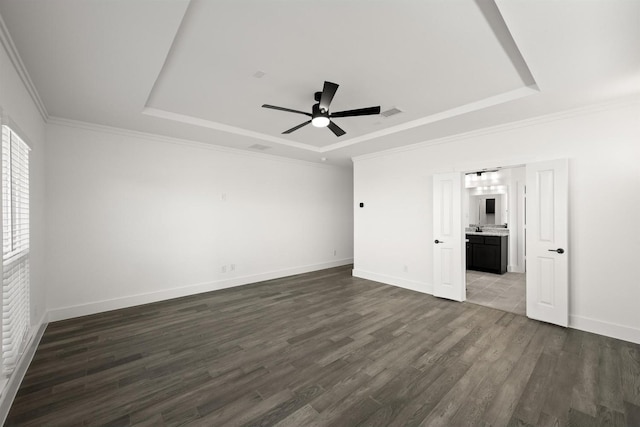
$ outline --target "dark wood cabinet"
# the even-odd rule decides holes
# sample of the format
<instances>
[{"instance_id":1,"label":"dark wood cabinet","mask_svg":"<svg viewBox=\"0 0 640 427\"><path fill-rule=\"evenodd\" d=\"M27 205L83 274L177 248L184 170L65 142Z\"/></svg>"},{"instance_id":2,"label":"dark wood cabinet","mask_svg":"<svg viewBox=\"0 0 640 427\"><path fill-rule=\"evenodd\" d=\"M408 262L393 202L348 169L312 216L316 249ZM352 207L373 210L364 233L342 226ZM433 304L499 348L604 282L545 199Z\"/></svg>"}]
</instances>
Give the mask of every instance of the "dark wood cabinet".
<instances>
[{"instance_id":1,"label":"dark wood cabinet","mask_svg":"<svg viewBox=\"0 0 640 427\"><path fill-rule=\"evenodd\" d=\"M467 269L503 274L507 271L508 236L493 236L467 235L466 252L467 259L466 261Z\"/></svg>"}]
</instances>

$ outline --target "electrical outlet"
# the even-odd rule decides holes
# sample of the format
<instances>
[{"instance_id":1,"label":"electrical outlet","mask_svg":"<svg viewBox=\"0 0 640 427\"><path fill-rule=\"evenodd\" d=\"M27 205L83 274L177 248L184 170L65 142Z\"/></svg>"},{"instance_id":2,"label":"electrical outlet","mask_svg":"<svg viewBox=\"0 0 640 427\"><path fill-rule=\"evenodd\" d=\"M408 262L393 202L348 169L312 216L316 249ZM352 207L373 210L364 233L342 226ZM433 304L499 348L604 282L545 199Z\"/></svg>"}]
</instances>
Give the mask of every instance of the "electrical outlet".
<instances>
[{"instance_id":1,"label":"electrical outlet","mask_svg":"<svg viewBox=\"0 0 640 427\"><path fill-rule=\"evenodd\" d=\"M230 271L235 271L235 264L230 264Z\"/></svg>"},{"instance_id":2,"label":"electrical outlet","mask_svg":"<svg viewBox=\"0 0 640 427\"><path fill-rule=\"evenodd\" d=\"M227 266L225 265L224 264L221 268L221 272L224 273L228 272L227 271Z\"/></svg>"},{"instance_id":3,"label":"electrical outlet","mask_svg":"<svg viewBox=\"0 0 640 427\"><path fill-rule=\"evenodd\" d=\"M335 257L337 254L337 250L334 249L333 254Z\"/></svg>"}]
</instances>

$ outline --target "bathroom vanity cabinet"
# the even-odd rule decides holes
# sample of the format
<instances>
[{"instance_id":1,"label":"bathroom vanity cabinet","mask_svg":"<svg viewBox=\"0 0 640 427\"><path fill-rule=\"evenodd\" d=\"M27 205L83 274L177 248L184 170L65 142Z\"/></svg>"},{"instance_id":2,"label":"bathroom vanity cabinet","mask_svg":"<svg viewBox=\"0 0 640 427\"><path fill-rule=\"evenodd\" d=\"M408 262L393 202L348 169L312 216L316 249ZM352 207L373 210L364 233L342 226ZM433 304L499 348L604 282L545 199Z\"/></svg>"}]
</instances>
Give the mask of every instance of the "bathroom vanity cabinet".
<instances>
[{"instance_id":1,"label":"bathroom vanity cabinet","mask_svg":"<svg viewBox=\"0 0 640 427\"><path fill-rule=\"evenodd\" d=\"M466 265L467 269L500 274L506 273L507 269L508 239L508 235L484 235L479 233L475 234L466 234L467 241L466 246Z\"/></svg>"}]
</instances>

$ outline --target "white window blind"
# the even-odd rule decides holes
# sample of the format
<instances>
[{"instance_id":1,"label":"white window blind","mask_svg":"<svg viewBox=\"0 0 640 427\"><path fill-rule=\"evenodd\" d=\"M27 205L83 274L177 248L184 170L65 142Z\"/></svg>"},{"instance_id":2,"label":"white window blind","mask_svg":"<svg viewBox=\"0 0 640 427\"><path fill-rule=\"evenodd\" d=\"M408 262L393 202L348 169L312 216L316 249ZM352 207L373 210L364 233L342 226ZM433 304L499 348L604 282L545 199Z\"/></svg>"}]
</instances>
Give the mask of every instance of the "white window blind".
<instances>
[{"instance_id":1,"label":"white window blind","mask_svg":"<svg viewBox=\"0 0 640 427\"><path fill-rule=\"evenodd\" d=\"M29 147L9 127L2 125L2 221L3 225L2 240L3 248L2 271L3 280L2 295L2 367L5 374L12 372L23 349L30 327L29 276Z\"/></svg>"}]
</instances>

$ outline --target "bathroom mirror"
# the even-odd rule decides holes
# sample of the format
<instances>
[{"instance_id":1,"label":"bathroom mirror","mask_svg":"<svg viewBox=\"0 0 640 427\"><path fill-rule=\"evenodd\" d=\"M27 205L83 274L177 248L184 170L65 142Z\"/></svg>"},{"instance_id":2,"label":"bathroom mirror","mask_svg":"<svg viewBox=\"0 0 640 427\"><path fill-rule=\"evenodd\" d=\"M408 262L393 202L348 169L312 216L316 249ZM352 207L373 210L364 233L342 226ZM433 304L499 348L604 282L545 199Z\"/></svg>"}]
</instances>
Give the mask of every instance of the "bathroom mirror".
<instances>
[{"instance_id":1,"label":"bathroom mirror","mask_svg":"<svg viewBox=\"0 0 640 427\"><path fill-rule=\"evenodd\" d=\"M469 223L479 225L504 225L507 221L507 211L508 205L507 198L507 194L482 194L478 195L469 195Z\"/></svg>"}]
</instances>

